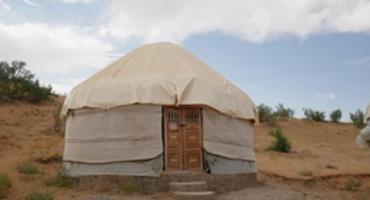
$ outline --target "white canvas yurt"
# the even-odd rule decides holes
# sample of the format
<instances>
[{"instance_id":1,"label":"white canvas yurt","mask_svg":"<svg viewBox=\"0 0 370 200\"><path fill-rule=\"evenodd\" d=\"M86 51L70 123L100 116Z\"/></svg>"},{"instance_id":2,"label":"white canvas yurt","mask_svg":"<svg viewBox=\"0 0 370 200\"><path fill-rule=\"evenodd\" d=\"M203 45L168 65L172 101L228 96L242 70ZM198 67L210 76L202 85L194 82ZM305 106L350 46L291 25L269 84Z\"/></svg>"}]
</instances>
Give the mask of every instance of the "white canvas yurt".
<instances>
[{"instance_id":1,"label":"white canvas yurt","mask_svg":"<svg viewBox=\"0 0 370 200\"><path fill-rule=\"evenodd\" d=\"M369 106L368 106L365 114L364 117L365 128L361 130L361 131L356 140L358 145L361 147L366 147L370 148L370 103Z\"/></svg>"},{"instance_id":2,"label":"white canvas yurt","mask_svg":"<svg viewBox=\"0 0 370 200\"><path fill-rule=\"evenodd\" d=\"M62 114L66 119L66 131L63 164L65 174L70 176L105 175L158 176L164 171L181 171L186 170L222 174L256 173L253 124L256 120L256 108L250 97L192 54L179 46L169 43L155 43L139 47L73 88L63 104Z\"/></svg>"}]
</instances>

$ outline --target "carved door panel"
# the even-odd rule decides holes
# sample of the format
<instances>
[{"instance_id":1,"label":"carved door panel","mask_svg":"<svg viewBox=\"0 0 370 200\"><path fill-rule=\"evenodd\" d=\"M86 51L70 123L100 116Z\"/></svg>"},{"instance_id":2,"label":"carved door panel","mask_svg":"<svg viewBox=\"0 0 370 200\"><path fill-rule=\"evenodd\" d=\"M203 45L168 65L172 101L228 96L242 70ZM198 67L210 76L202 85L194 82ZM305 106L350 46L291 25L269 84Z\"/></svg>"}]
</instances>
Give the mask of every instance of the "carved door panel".
<instances>
[{"instance_id":1,"label":"carved door panel","mask_svg":"<svg viewBox=\"0 0 370 200\"><path fill-rule=\"evenodd\" d=\"M202 170L203 166L202 141L202 125L201 110L200 108L186 107L165 107L164 111L165 129L165 162L166 170Z\"/></svg>"},{"instance_id":2,"label":"carved door panel","mask_svg":"<svg viewBox=\"0 0 370 200\"><path fill-rule=\"evenodd\" d=\"M203 162L202 159L202 142L201 138L202 138L201 134L202 130L201 121L201 112L200 108L183 108L182 111L182 117L184 125L182 129L182 134L184 139L183 144L184 170L201 170Z\"/></svg>"}]
</instances>

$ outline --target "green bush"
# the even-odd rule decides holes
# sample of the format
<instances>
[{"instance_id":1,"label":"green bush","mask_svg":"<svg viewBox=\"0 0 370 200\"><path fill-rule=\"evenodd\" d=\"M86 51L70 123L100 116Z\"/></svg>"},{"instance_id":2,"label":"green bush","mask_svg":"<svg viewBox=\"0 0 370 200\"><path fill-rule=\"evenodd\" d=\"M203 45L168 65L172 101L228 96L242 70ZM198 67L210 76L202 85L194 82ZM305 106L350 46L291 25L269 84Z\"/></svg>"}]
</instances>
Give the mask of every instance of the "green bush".
<instances>
[{"instance_id":1,"label":"green bush","mask_svg":"<svg viewBox=\"0 0 370 200\"><path fill-rule=\"evenodd\" d=\"M350 118L354 125L359 128L363 128L365 126L364 121L364 113L359 109L354 113L350 113Z\"/></svg>"},{"instance_id":2,"label":"green bush","mask_svg":"<svg viewBox=\"0 0 370 200\"><path fill-rule=\"evenodd\" d=\"M260 106L257 106L259 121L262 123L267 123L271 125L274 125L276 122L276 115L274 115L273 110L272 108L266 105L262 104L258 105Z\"/></svg>"},{"instance_id":3,"label":"green bush","mask_svg":"<svg viewBox=\"0 0 370 200\"><path fill-rule=\"evenodd\" d=\"M9 189L12 187L12 183L10 179L7 175L1 174L0 175L0 199L5 198L7 194Z\"/></svg>"},{"instance_id":4,"label":"green bush","mask_svg":"<svg viewBox=\"0 0 370 200\"><path fill-rule=\"evenodd\" d=\"M44 100L50 99L49 98L52 94L52 86L44 87L46 86L41 86L38 80L34 79L34 75L29 70L25 69L26 63L19 61L14 61L10 64L7 62L0 62L0 101L19 100L26 101L32 103L38 103Z\"/></svg>"},{"instance_id":5,"label":"green bush","mask_svg":"<svg viewBox=\"0 0 370 200\"><path fill-rule=\"evenodd\" d=\"M307 109L302 109L304 110L304 114L308 120L314 121L316 122L320 122L325 121L325 112L317 111L314 110L309 108L305 108Z\"/></svg>"},{"instance_id":6,"label":"green bush","mask_svg":"<svg viewBox=\"0 0 370 200\"><path fill-rule=\"evenodd\" d=\"M289 153L291 149L291 144L285 136L282 130L280 129L275 129L270 132L270 135L274 137L275 139L275 140L272 144L268 149L269 150L281 152L285 153Z\"/></svg>"},{"instance_id":7,"label":"green bush","mask_svg":"<svg viewBox=\"0 0 370 200\"><path fill-rule=\"evenodd\" d=\"M273 114L278 117L280 118L287 119L292 118L294 115L294 110L289 108L285 108L283 104L282 105L281 103L276 106L276 110Z\"/></svg>"},{"instance_id":8,"label":"green bush","mask_svg":"<svg viewBox=\"0 0 370 200\"><path fill-rule=\"evenodd\" d=\"M32 192L25 197L25 200L53 200L53 195L51 193L43 192L39 192L35 191L33 192Z\"/></svg>"},{"instance_id":9,"label":"green bush","mask_svg":"<svg viewBox=\"0 0 370 200\"><path fill-rule=\"evenodd\" d=\"M339 122L342 116L342 111L340 109L336 109L338 110L334 110L330 115L330 118L332 122L337 123Z\"/></svg>"},{"instance_id":10,"label":"green bush","mask_svg":"<svg viewBox=\"0 0 370 200\"><path fill-rule=\"evenodd\" d=\"M302 170L304 171L300 171L299 174L299 175L304 176L312 176L313 175L313 171L309 170Z\"/></svg>"},{"instance_id":11,"label":"green bush","mask_svg":"<svg viewBox=\"0 0 370 200\"><path fill-rule=\"evenodd\" d=\"M23 174L31 175L38 174L39 172L39 171L38 167L32 164L27 163L23 163L18 166L18 172L22 173Z\"/></svg>"},{"instance_id":12,"label":"green bush","mask_svg":"<svg viewBox=\"0 0 370 200\"><path fill-rule=\"evenodd\" d=\"M47 186L56 186L62 188L71 188L75 183L75 179L73 179L73 178L61 175L58 175L57 177L46 181L45 184Z\"/></svg>"},{"instance_id":13,"label":"green bush","mask_svg":"<svg viewBox=\"0 0 370 200\"><path fill-rule=\"evenodd\" d=\"M360 180L355 178L352 179L345 183L344 188L345 190L350 191L356 190L360 188L362 184Z\"/></svg>"}]
</instances>

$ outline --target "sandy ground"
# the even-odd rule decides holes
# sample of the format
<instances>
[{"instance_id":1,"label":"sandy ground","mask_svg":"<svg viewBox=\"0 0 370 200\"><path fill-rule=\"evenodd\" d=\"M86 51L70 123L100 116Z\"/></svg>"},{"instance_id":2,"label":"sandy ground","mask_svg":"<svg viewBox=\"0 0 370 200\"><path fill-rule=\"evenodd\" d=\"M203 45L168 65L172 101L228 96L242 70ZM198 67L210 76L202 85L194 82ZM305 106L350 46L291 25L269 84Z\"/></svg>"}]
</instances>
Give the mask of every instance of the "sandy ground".
<instances>
[{"instance_id":1,"label":"sandy ground","mask_svg":"<svg viewBox=\"0 0 370 200\"><path fill-rule=\"evenodd\" d=\"M257 164L260 172L258 177L261 186L248 188L235 192L219 195L219 199L231 200L246 199L347 199L370 200L370 151L365 149L359 149L354 142L359 130L350 124L314 123L297 119L286 121L280 121L279 124L293 145L292 152L288 154L266 151L267 147L271 144L272 138L268 133L272 128L262 124L256 128L256 146ZM32 191L40 191L53 193L55 199L85 199L100 200L133 199L141 200L150 199L170 199L169 194L165 193L158 193L150 195L133 194L133 195L124 194L116 188L106 191L101 191L83 187L78 185L71 188L59 188L55 186L46 186L45 182L56 177L60 168L63 151L63 136L54 130L54 120L62 101L61 97L44 103L40 105L33 105L17 102L9 103L0 105L0 173L8 175L12 181L12 187L9 191L6 199L22 199ZM17 168L22 163L31 163L38 166L40 173L35 175L25 175L18 172Z\"/></svg>"}]
</instances>

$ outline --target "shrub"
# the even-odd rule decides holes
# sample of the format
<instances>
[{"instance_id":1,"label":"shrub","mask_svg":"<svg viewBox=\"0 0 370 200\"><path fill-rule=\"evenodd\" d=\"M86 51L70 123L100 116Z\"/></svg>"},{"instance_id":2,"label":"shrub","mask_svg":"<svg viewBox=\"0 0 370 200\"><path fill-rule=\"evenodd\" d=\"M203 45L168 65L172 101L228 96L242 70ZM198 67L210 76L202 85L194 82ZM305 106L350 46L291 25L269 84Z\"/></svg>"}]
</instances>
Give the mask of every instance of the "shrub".
<instances>
[{"instance_id":1,"label":"shrub","mask_svg":"<svg viewBox=\"0 0 370 200\"><path fill-rule=\"evenodd\" d=\"M285 136L282 130L280 129L275 129L270 132L270 135L274 137L275 139L275 140L272 144L268 149L269 150L281 152L285 153L289 153L291 149L291 144Z\"/></svg>"},{"instance_id":2,"label":"shrub","mask_svg":"<svg viewBox=\"0 0 370 200\"><path fill-rule=\"evenodd\" d=\"M344 189L348 191L350 191L357 190L360 186L361 188L362 183L360 182L361 181L355 178L352 179L345 183Z\"/></svg>"},{"instance_id":3,"label":"shrub","mask_svg":"<svg viewBox=\"0 0 370 200\"><path fill-rule=\"evenodd\" d=\"M49 180L45 182L45 185L48 186L56 186L62 188L71 188L75 183L75 179L73 179L73 178L61 175L56 176L58 177Z\"/></svg>"},{"instance_id":4,"label":"shrub","mask_svg":"<svg viewBox=\"0 0 370 200\"><path fill-rule=\"evenodd\" d=\"M287 119L292 118L294 115L294 110L289 108L285 108L283 104L279 104L276 106L276 110L273 114L278 117L280 118Z\"/></svg>"},{"instance_id":5,"label":"shrub","mask_svg":"<svg viewBox=\"0 0 370 200\"><path fill-rule=\"evenodd\" d=\"M330 118L332 122L337 123L339 122L342 116L342 111L340 109L336 109L338 110L334 110L330 115Z\"/></svg>"},{"instance_id":6,"label":"shrub","mask_svg":"<svg viewBox=\"0 0 370 200\"><path fill-rule=\"evenodd\" d=\"M0 175L0 199L5 198L8 192L8 191L12 186L11 180L10 179L7 175L1 174Z\"/></svg>"},{"instance_id":7,"label":"shrub","mask_svg":"<svg viewBox=\"0 0 370 200\"><path fill-rule=\"evenodd\" d=\"M39 171L38 167L32 164L27 163L23 163L18 166L18 172L25 174L30 175L38 174L39 172Z\"/></svg>"},{"instance_id":8,"label":"shrub","mask_svg":"<svg viewBox=\"0 0 370 200\"><path fill-rule=\"evenodd\" d=\"M26 63L19 61L14 61L10 64L7 62L0 62L0 101L16 100L20 100L27 101L31 103L37 103L49 99L49 96L52 95L52 90L51 86L45 87L46 86L41 86L38 80L34 79L34 75L29 70L25 69Z\"/></svg>"},{"instance_id":9,"label":"shrub","mask_svg":"<svg viewBox=\"0 0 370 200\"><path fill-rule=\"evenodd\" d=\"M364 113L359 109L354 113L350 113L350 118L354 125L359 128L363 128L365 126L364 121Z\"/></svg>"},{"instance_id":10,"label":"shrub","mask_svg":"<svg viewBox=\"0 0 370 200\"><path fill-rule=\"evenodd\" d=\"M316 122L320 122L325 121L325 112L317 111L316 111L312 109L308 108L306 109L302 109L304 110L304 114L308 120L314 121Z\"/></svg>"},{"instance_id":11,"label":"shrub","mask_svg":"<svg viewBox=\"0 0 370 200\"><path fill-rule=\"evenodd\" d=\"M313 172L309 170L304 170L298 173L302 176L312 176L313 174Z\"/></svg>"},{"instance_id":12,"label":"shrub","mask_svg":"<svg viewBox=\"0 0 370 200\"><path fill-rule=\"evenodd\" d=\"M274 125L276 122L276 117L273 112L273 109L270 107L266 105L262 104L258 105L260 106L257 106L259 121L263 123L267 123L271 125Z\"/></svg>"},{"instance_id":13,"label":"shrub","mask_svg":"<svg viewBox=\"0 0 370 200\"><path fill-rule=\"evenodd\" d=\"M53 199L53 195L51 193L41 192L33 191L35 192L32 192L25 197L25 200L51 200Z\"/></svg>"}]
</instances>

